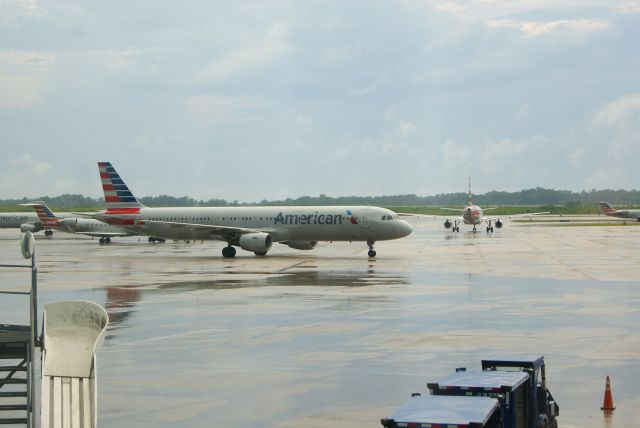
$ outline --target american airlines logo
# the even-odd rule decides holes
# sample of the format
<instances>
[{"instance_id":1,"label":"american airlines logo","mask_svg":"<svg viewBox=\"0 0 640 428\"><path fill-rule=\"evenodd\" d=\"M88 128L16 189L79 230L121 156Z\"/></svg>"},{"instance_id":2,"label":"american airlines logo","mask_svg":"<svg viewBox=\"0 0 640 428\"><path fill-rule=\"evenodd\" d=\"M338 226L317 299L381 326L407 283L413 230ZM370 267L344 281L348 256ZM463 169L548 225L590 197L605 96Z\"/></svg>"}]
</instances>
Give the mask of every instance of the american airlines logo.
<instances>
[{"instance_id":1,"label":"american airlines logo","mask_svg":"<svg viewBox=\"0 0 640 428\"><path fill-rule=\"evenodd\" d=\"M281 212L275 215L274 224L293 225L332 225L343 224L343 219L346 219L340 214L318 214L317 212L314 214L284 214ZM353 216L350 210L347 210L348 220L353 224L358 224L356 217Z\"/></svg>"}]
</instances>

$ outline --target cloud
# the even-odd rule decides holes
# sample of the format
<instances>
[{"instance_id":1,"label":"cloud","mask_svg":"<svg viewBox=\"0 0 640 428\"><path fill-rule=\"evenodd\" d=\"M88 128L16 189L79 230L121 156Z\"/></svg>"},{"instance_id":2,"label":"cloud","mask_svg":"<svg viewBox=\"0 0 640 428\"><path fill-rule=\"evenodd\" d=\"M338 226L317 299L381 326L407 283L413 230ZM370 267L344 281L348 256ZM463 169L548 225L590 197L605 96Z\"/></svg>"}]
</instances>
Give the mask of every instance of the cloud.
<instances>
[{"instance_id":1,"label":"cloud","mask_svg":"<svg viewBox=\"0 0 640 428\"><path fill-rule=\"evenodd\" d=\"M600 108L592 120L591 125L595 127L603 127L616 128L622 131L631 128L638 128L640 119L640 93L633 93L621 97L615 100L608 102Z\"/></svg>"},{"instance_id":2,"label":"cloud","mask_svg":"<svg viewBox=\"0 0 640 428\"><path fill-rule=\"evenodd\" d=\"M488 26L494 28L517 28L526 37L535 37L545 35L556 32L562 32L587 33L596 30L608 29L610 25L609 21L588 19L568 19L552 21L530 21L508 20L497 20L490 20L486 22Z\"/></svg>"},{"instance_id":3,"label":"cloud","mask_svg":"<svg viewBox=\"0 0 640 428\"><path fill-rule=\"evenodd\" d=\"M287 54L291 49L287 41L289 30L284 24L276 23L268 30L264 36L260 35L258 41L252 40L249 45L238 48L230 49L228 54L217 59L207 66L202 72L198 73L199 80L210 81L222 81L236 74L244 74L264 67L272 63L277 59Z\"/></svg>"},{"instance_id":4,"label":"cloud","mask_svg":"<svg viewBox=\"0 0 640 428\"><path fill-rule=\"evenodd\" d=\"M27 196L43 195L50 191L49 187L51 179L52 166L48 162L35 159L29 154L25 153L11 159L7 159L0 171L0 193L4 197L15 198Z\"/></svg>"},{"instance_id":5,"label":"cloud","mask_svg":"<svg viewBox=\"0 0 640 428\"><path fill-rule=\"evenodd\" d=\"M210 124L229 124L253 121L256 119L255 111L266 108L268 104L260 99L252 97L216 95L196 95L186 98L187 109L190 113L201 121Z\"/></svg>"},{"instance_id":6,"label":"cloud","mask_svg":"<svg viewBox=\"0 0 640 428\"><path fill-rule=\"evenodd\" d=\"M397 132L398 136L404 139L408 138L414 135L416 131L417 128L415 124L409 121L404 121L399 124Z\"/></svg>"},{"instance_id":7,"label":"cloud","mask_svg":"<svg viewBox=\"0 0 640 428\"><path fill-rule=\"evenodd\" d=\"M26 109L42 102L42 92L52 67L55 62L55 55L39 52L10 50L12 51L0 51L0 108L19 109Z\"/></svg>"}]
</instances>

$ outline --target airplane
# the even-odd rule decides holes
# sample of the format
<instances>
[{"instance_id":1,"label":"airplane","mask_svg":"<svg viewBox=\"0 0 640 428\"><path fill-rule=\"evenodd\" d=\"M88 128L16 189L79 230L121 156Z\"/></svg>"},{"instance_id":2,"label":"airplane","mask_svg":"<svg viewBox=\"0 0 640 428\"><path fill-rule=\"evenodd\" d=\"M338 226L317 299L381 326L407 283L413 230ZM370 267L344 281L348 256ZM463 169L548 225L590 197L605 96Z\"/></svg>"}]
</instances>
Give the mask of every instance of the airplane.
<instances>
[{"instance_id":1,"label":"airplane","mask_svg":"<svg viewBox=\"0 0 640 428\"><path fill-rule=\"evenodd\" d=\"M396 239L409 235L412 231L411 224L399 219L397 214L387 209L368 206L307 206L259 207L147 207L140 203L109 162L97 162L105 200L105 210L95 214L93 218L134 232L138 234L177 240L218 240L228 242L222 251L222 257L231 258L236 255L235 246L263 257L270 250L273 243L277 242L299 250L312 250L319 241L365 241L369 247L368 256L372 258L377 256L373 246L376 241Z\"/></svg>"},{"instance_id":2,"label":"airplane","mask_svg":"<svg viewBox=\"0 0 640 428\"><path fill-rule=\"evenodd\" d=\"M460 228L459 225L462 223L473 226L473 232L477 232L477 226L483 223L487 223L486 232L489 233L494 231L494 226L499 229L503 226L502 220L498 217L484 217L482 208L472 203L471 180L469 177L469 187L468 192L467 205L462 209L461 216L453 219L447 218L444 223L444 226L447 230L451 228L453 232L459 232ZM509 217L527 216L543 214L547 214L550 212L540 212L536 213L530 213L510 215ZM453 210L458 211L458 209L450 208L440 208L444 210ZM486 208L489 209L496 209L494 208Z\"/></svg>"},{"instance_id":3,"label":"airplane","mask_svg":"<svg viewBox=\"0 0 640 428\"><path fill-rule=\"evenodd\" d=\"M640 222L640 210L618 210L614 209L611 205L606 202L600 202L599 204L604 214L615 217L624 218L637 219L638 222Z\"/></svg>"},{"instance_id":4,"label":"airplane","mask_svg":"<svg viewBox=\"0 0 640 428\"><path fill-rule=\"evenodd\" d=\"M99 244L109 244L112 237L121 237L134 235L135 233L131 231L113 226L91 218L68 217L64 218L55 215L43 201L21 204L24 206L31 206L35 211L43 228L48 230L55 229L62 230L71 233L75 233L95 237L99 237Z\"/></svg>"},{"instance_id":5,"label":"airplane","mask_svg":"<svg viewBox=\"0 0 640 428\"><path fill-rule=\"evenodd\" d=\"M5 212L0 214L0 228L20 228L22 232L30 231L35 233L44 229L38 217L35 213L15 212Z\"/></svg>"}]
</instances>

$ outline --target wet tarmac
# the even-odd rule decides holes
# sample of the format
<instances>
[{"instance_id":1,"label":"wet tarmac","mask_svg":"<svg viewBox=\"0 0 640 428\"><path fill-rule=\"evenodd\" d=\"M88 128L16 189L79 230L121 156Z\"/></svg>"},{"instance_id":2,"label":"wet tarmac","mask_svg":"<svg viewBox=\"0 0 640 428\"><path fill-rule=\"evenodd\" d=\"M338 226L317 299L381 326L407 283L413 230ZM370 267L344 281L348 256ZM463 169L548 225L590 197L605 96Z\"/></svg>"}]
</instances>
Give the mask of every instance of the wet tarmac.
<instances>
[{"instance_id":1,"label":"wet tarmac","mask_svg":"<svg viewBox=\"0 0 640 428\"><path fill-rule=\"evenodd\" d=\"M277 244L266 258L242 251L232 261L221 257L222 242L149 244L135 237L117 239L109 246L99 246L96 240L59 233L52 239L38 238L36 244L39 273L40 316L44 302L72 299L91 300L107 308L111 321L106 340L98 355L99 426L104 427L213 427L273 427L382 426L378 424L414 392L426 392L426 381L438 381L458 367L479 368L481 358L545 355L549 387L560 406L560 427L636 427L640 419L640 227L611 225L574 227L508 223L495 233L449 232L431 218L413 219L414 233L406 239L377 243L377 260L368 260L364 243L321 243L314 251L302 252ZM29 304L23 296L0 296L0 323L26 322ZM24 263L19 254L19 231L1 230L0 235L0 263ZM2 290L25 290L29 283L28 270L0 269ZM606 375L610 375L616 412L606 417L601 410Z\"/></svg>"}]
</instances>

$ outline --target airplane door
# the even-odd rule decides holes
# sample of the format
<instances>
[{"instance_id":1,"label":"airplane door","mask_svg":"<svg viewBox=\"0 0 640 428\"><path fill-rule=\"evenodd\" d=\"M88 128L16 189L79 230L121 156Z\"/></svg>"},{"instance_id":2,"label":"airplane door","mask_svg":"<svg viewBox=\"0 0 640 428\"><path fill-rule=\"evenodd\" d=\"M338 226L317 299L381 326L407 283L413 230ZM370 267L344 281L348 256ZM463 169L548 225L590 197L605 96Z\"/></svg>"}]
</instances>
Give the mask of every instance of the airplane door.
<instances>
[{"instance_id":1,"label":"airplane door","mask_svg":"<svg viewBox=\"0 0 640 428\"><path fill-rule=\"evenodd\" d=\"M369 228L369 221L370 213L367 211L363 211L362 214L359 219L359 223L361 228Z\"/></svg>"}]
</instances>

